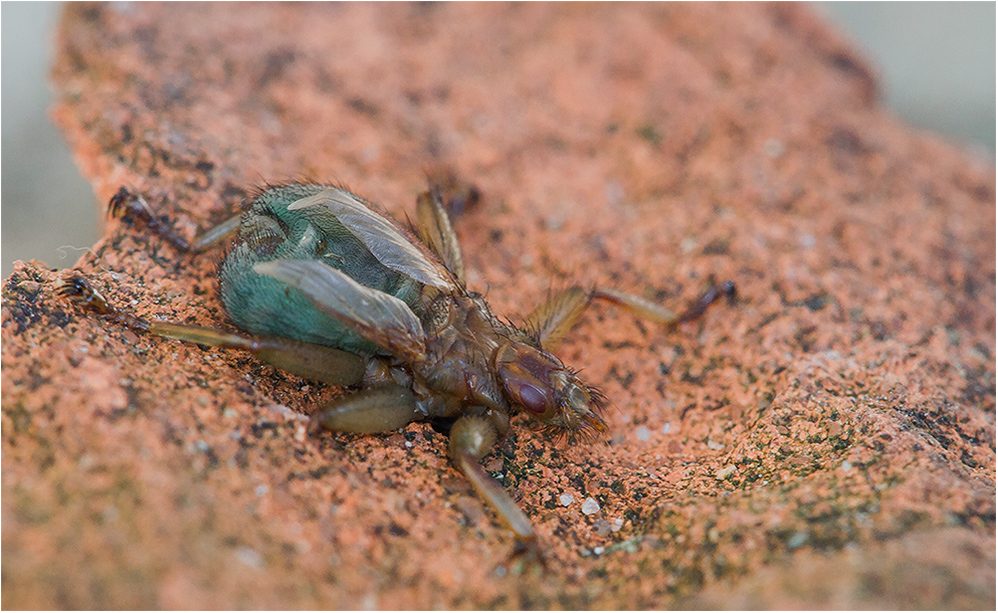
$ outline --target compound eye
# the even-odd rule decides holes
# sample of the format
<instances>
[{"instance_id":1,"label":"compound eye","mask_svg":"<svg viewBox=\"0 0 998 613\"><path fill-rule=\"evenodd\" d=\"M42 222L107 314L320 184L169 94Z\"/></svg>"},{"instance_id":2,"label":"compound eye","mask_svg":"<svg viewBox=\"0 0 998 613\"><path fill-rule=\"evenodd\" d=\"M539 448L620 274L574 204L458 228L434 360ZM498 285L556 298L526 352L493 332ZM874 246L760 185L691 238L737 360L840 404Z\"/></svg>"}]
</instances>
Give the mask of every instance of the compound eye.
<instances>
[{"instance_id":1,"label":"compound eye","mask_svg":"<svg viewBox=\"0 0 998 613\"><path fill-rule=\"evenodd\" d=\"M517 391L517 398L522 406L531 412L542 416L547 410L547 400L546 395L543 390L534 385L527 383L520 385Z\"/></svg>"}]
</instances>

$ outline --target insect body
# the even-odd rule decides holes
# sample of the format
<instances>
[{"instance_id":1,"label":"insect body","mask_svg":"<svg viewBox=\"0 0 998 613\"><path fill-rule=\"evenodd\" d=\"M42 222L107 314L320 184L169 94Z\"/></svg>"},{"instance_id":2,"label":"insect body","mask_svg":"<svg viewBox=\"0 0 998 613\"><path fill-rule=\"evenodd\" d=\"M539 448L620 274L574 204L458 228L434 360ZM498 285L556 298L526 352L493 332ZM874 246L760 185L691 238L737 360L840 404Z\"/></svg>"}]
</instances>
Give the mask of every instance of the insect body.
<instances>
[{"instance_id":1,"label":"insect body","mask_svg":"<svg viewBox=\"0 0 998 613\"><path fill-rule=\"evenodd\" d=\"M455 190L435 184L417 200L418 238L351 192L336 186L297 183L265 189L238 222L238 236L219 270L221 300L232 322L248 335L170 322L150 321L114 308L77 273L65 280L60 292L93 312L147 333L213 346L241 349L294 374L339 385L360 386L360 390L313 413L313 428L342 432L371 433L392 431L414 421L436 420L450 425L449 454L456 465L517 536L517 551L537 553L536 536L524 513L478 463L508 431L512 414L524 413L544 427L577 440L597 437L606 431L603 395L583 382L550 352L595 298L627 307L638 315L670 325L699 316L722 292L734 296L731 283L713 288L681 316L639 297L606 288L568 288L534 310L519 328L495 316L481 295L466 289L461 252L444 203ZM237 227L233 221L190 246L155 219L142 198L122 189L112 200L110 209L145 223L183 249L198 250L209 247Z\"/></svg>"}]
</instances>

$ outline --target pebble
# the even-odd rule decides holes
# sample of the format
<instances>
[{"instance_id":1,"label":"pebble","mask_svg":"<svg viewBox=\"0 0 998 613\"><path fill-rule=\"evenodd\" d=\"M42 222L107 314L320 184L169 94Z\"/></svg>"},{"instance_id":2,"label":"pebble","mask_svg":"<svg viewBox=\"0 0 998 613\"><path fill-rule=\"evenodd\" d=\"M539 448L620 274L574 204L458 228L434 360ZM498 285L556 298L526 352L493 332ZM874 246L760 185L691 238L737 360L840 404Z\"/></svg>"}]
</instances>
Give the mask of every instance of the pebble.
<instances>
[{"instance_id":1,"label":"pebble","mask_svg":"<svg viewBox=\"0 0 998 613\"><path fill-rule=\"evenodd\" d=\"M791 550L797 549L801 547L806 543L808 539L808 535L806 532L798 531L791 537L787 543L787 547Z\"/></svg>"},{"instance_id":2,"label":"pebble","mask_svg":"<svg viewBox=\"0 0 998 613\"><path fill-rule=\"evenodd\" d=\"M592 497L588 497L582 504L582 512L587 515L593 514L599 511L600 507L598 502Z\"/></svg>"},{"instance_id":3,"label":"pebble","mask_svg":"<svg viewBox=\"0 0 998 613\"><path fill-rule=\"evenodd\" d=\"M263 560L259 553L248 547L243 546L237 549L235 553L236 559L243 564L251 568L261 568L263 565Z\"/></svg>"},{"instance_id":4,"label":"pebble","mask_svg":"<svg viewBox=\"0 0 998 613\"><path fill-rule=\"evenodd\" d=\"M774 138L770 138L763 143L763 151L769 158L779 158L784 152L785 148L784 144L781 140Z\"/></svg>"}]
</instances>

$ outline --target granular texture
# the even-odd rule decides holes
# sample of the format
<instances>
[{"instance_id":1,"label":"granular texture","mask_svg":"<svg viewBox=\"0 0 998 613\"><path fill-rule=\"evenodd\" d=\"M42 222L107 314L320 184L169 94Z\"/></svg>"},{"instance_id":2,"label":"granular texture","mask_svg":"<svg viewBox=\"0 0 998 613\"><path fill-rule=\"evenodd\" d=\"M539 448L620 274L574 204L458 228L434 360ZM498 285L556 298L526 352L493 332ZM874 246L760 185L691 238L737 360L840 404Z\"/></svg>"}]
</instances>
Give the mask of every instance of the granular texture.
<instances>
[{"instance_id":1,"label":"granular texture","mask_svg":"<svg viewBox=\"0 0 998 613\"><path fill-rule=\"evenodd\" d=\"M995 608L995 165L896 121L878 105L876 79L851 48L801 5L293 4L69 5L58 34L54 113L102 204L124 184L187 237L226 218L261 183L307 178L342 183L401 218L412 213L427 170L444 166L477 185L485 198L456 221L472 288L485 292L496 312L517 320L552 291L577 283L601 283L679 308L704 289L708 275L737 282L740 299L670 333L613 308L594 307L558 352L613 401L608 443L575 447L519 426L484 462L533 520L549 559L544 576L508 564L512 538L447 460L446 438L420 423L386 436L306 435L307 415L343 391L289 376L244 355L138 335L112 323L87 318L52 293L58 276L40 263L20 263L2 287L3 608L744 608ZM216 255L184 256L155 236L110 220L104 238L76 265L104 295L144 316L210 326L227 326L215 289Z\"/></svg>"}]
</instances>

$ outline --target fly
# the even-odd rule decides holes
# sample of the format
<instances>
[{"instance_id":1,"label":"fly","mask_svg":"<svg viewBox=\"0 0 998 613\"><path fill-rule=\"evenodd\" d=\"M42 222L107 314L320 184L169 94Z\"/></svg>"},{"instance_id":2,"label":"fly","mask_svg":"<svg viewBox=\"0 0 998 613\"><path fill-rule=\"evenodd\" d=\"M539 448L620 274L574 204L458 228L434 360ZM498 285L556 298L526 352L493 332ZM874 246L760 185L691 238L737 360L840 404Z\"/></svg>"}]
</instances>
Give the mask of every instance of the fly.
<instances>
[{"instance_id":1,"label":"fly","mask_svg":"<svg viewBox=\"0 0 998 613\"><path fill-rule=\"evenodd\" d=\"M110 213L144 225L185 252L201 252L237 234L218 272L221 301L230 320L241 332L146 319L113 306L76 270L63 279L59 292L88 312L146 334L245 352L300 377L360 389L312 413L310 430L359 433L389 433L417 420L449 425L449 457L516 536L515 553L541 559L535 531L525 514L479 463L509 430L511 416L522 412L551 435L566 435L571 442L591 442L606 435L606 398L551 353L591 303L599 299L628 309L638 316L670 326L699 317L719 296L735 297L733 283L715 284L685 312L678 314L637 296L605 287L571 287L555 294L516 326L495 315L481 294L467 290L460 246L448 211L461 211L477 198L477 190L448 178L431 179L429 190L418 196L414 228L401 225L355 194L335 185L294 183L262 189L245 212L189 243L154 216L143 198L123 188L110 200Z\"/></svg>"}]
</instances>

